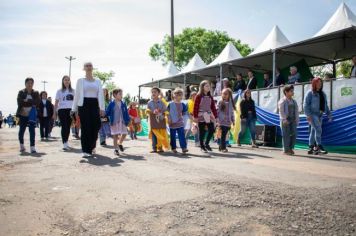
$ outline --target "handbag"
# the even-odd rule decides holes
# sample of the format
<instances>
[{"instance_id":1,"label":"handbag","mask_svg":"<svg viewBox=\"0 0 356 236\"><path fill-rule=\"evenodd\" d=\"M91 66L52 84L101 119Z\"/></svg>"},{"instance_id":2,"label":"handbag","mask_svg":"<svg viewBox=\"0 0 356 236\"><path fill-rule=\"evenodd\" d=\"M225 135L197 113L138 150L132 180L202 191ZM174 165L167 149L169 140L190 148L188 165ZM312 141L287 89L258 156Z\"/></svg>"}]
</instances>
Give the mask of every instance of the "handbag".
<instances>
[{"instance_id":1,"label":"handbag","mask_svg":"<svg viewBox=\"0 0 356 236\"><path fill-rule=\"evenodd\" d=\"M134 124L138 124L142 122L141 121L140 117L134 117L134 121L133 119L134 123Z\"/></svg>"}]
</instances>

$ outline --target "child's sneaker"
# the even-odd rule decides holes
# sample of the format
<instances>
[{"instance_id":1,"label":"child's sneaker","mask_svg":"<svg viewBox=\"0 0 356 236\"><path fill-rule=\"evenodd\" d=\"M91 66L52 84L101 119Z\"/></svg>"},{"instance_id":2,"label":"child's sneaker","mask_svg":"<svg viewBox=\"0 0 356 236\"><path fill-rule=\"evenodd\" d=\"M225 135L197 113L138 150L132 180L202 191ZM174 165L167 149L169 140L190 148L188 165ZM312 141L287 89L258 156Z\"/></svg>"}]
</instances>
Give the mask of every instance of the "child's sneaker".
<instances>
[{"instance_id":1,"label":"child's sneaker","mask_svg":"<svg viewBox=\"0 0 356 236\"><path fill-rule=\"evenodd\" d=\"M107 142L103 141L99 144L104 147L108 145L105 143Z\"/></svg>"},{"instance_id":2,"label":"child's sneaker","mask_svg":"<svg viewBox=\"0 0 356 236\"><path fill-rule=\"evenodd\" d=\"M182 150L183 154L184 154L188 152L188 149L184 149Z\"/></svg>"},{"instance_id":3,"label":"child's sneaker","mask_svg":"<svg viewBox=\"0 0 356 236\"><path fill-rule=\"evenodd\" d=\"M120 156L119 150L115 149L114 152L114 153L116 156Z\"/></svg>"},{"instance_id":4,"label":"child's sneaker","mask_svg":"<svg viewBox=\"0 0 356 236\"><path fill-rule=\"evenodd\" d=\"M174 153L178 153L179 152L175 149L172 149L173 154Z\"/></svg>"},{"instance_id":5,"label":"child's sneaker","mask_svg":"<svg viewBox=\"0 0 356 236\"><path fill-rule=\"evenodd\" d=\"M212 149L209 145L205 145L206 150L211 152L212 150Z\"/></svg>"},{"instance_id":6,"label":"child's sneaker","mask_svg":"<svg viewBox=\"0 0 356 236\"><path fill-rule=\"evenodd\" d=\"M157 150L153 150L151 151L149 152L151 153L157 153Z\"/></svg>"},{"instance_id":7,"label":"child's sneaker","mask_svg":"<svg viewBox=\"0 0 356 236\"><path fill-rule=\"evenodd\" d=\"M31 146L30 149L32 154L38 153L37 152L35 148L35 146Z\"/></svg>"},{"instance_id":8,"label":"child's sneaker","mask_svg":"<svg viewBox=\"0 0 356 236\"><path fill-rule=\"evenodd\" d=\"M124 152L124 148L122 144L120 145L118 145L120 151L123 152Z\"/></svg>"},{"instance_id":9,"label":"child's sneaker","mask_svg":"<svg viewBox=\"0 0 356 236\"><path fill-rule=\"evenodd\" d=\"M165 151L161 148L160 148L156 151L159 153L163 153Z\"/></svg>"},{"instance_id":10,"label":"child's sneaker","mask_svg":"<svg viewBox=\"0 0 356 236\"><path fill-rule=\"evenodd\" d=\"M205 153L207 153L208 152L205 146L201 146L201 151Z\"/></svg>"}]
</instances>

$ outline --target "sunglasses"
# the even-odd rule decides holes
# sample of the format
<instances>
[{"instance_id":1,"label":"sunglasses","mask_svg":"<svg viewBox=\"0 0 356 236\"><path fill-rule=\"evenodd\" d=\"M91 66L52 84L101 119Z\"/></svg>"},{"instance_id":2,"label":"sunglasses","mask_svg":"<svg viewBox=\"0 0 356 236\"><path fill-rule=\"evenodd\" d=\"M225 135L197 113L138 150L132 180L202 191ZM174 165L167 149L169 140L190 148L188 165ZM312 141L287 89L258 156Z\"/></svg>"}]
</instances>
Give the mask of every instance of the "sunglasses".
<instances>
[{"instance_id":1,"label":"sunglasses","mask_svg":"<svg viewBox=\"0 0 356 236\"><path fill-rule=\"evenodd\" d=\"M90 65L85 65L85 67L93 67L93 66L89 64Z\"/></svg>"}]
</instances>

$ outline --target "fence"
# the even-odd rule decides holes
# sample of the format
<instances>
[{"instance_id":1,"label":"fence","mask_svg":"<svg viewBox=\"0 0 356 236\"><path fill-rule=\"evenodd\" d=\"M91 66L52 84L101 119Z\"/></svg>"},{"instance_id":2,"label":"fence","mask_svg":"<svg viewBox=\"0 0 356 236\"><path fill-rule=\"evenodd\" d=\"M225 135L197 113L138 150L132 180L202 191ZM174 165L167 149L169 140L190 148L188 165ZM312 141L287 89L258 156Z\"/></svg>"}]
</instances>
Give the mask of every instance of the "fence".
<instances>
[{"instance_id":1,"label":"fence","mask_svg":"<svg viewBox=\"0 0 356 236\"><path fill-rule=\"evenodd\" d=\"M331 110L335 110L350 106L356 104L356 78L344 78L340 79L334 79L330 81L324 81L323 86L323 90L327 96L327 101L329 106ZM278 113L278 103L279 99L283 96L283 87L273 87L275 88L254 90L251 94L253 99L259 107L271 112ZM303 104L305 95L311 88L311 83L302 83L294 85L294 98L297 102L300 112L303 113Z\"/></svg>"}]
</instances>

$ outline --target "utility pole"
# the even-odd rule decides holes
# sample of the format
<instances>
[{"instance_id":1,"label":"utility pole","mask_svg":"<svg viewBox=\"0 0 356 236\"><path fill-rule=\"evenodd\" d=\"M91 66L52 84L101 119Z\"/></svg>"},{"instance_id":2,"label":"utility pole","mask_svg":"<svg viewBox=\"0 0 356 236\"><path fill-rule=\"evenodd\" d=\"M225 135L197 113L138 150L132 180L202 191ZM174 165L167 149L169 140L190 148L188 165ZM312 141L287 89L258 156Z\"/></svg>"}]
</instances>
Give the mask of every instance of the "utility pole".
<instances>
[{"instance_id":1,"label":"utility pole","mask_svg":"<svg viewBox=\"0 0 356 236\"><path fill-rule=\"evenodd\" d=\"M72 60L75 60L76 58L72 56L68 56L70 57L65 57L68 61L69 59L69 78L71 78L71 64Z\"/></svg>"},{"instance_id":2,"label":"utility pole","mask_svg":"<svg viewBox=\"0 0 356 236\"><path fill-rule=\"evenodd\" d=\"M171 0L171 60L173 64L174 62L174 0Z\"/></svg>"},{"instance_id":3,"label":"utility pole","mask_svg":"<svg viewBox=\"0 0 356 236\"><path fill-rule=\"evenodd\" d=\"M48 83L48 82L44 80L40 82L43 83L43 87L44 87L43 91L46 91L46 83Z\"/></svg>"}]
</instances>

